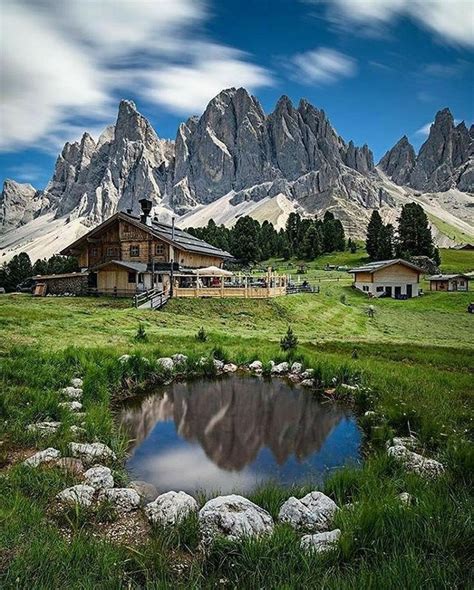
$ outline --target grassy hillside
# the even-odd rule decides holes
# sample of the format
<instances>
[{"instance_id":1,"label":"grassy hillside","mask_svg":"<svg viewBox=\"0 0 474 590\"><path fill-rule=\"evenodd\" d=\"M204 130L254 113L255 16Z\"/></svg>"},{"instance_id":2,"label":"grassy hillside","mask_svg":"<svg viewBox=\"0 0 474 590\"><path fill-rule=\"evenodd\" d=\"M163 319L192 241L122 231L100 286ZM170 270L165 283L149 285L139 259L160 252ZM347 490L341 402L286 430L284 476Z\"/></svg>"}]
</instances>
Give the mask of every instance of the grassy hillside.
<instances>
[{"instance_id":1,"label":"grassy hillside","mask_svg":"<svg viewBox=\"0 0 474 590\"><path fill-rule=\"evenodd\" d=\"M382 588L387 589L469 587L472 550L472 432L474 369L474 317L464 311L472 293L431 293L409 301L374 300L375 318L367 317L368 298L352 289L348 274L322 271L326 261L311 262L308 277L320 283L321 293L289 296L266 301L218 300L172 300L159 312L134 310L126 300L82 298L33 298L27 295L0 296L0 419L3 429L0 438L0 582L2 588L48 589L185 588ZM129 477L123 470L125 442L115 423L111 407L125 384L143 385L157 357L183 351L193 360L216 351L237 362L284 360L278 341L291 323L300 343L293 357L316 369L327 386L335 379L356 380L369 387L355 405L364 437L364 465L359 469L344 468L325 481L324 490L341 506L356 502L356 509L342 508L335 521L344 533L338 550L325 556L307 556L299 550L299 536L279 523L271 539L238 543L215 542L206 555L198 547L199 537L195 519L171 531L150 528L133 519L118 519L107 508L62 512L56 511L54 495L69 484L78 483L77 477L49 468L30 471L17 463L24 454L51 445L64 451L72 435L66 427L50 437L40 438L26 431L27 424L50 417L69 425L74 419L69 411L58 406L59 392L75 374L84 377L85 440L100 440L115 449L119 460L112 465L116 481L125 485ZM386 456L384 442L393 434L406 435L410 429L416 432L426 453L447 465L447 475L435 483L407 473ZM276 518L280 504L292 494L300 496L311 488L288 489L269 487L254 492L251 498ZM331 264L359 264L364 258L358 253L335 255L326 260ZM409 508L401 505L396 496L406 490L417 499ZM122 366L116 359L125 352L137 357L129 367ZM194 334L204 325L209 339L198 343ZM148 340L138 342L135 338L140 323L144 326ZM105 531L116 526L117 540L104 540ZM376 413L375 424L362 415L368 408ZM467 264L465 253L450 264Z\"/></svg>"},{"instance_id":2,"label":"grassy hillside","mask_svg":"<svg viewBox=\"0 0 474 590\"><path fill-rule=\"evenodd\" d=\"M432 214L428 213L428 217L431 223L442 233L453 240L459 243L471 243L474 239L474 233L467 233L462 231L436 216Z\"/></svg>"}]
</instances>

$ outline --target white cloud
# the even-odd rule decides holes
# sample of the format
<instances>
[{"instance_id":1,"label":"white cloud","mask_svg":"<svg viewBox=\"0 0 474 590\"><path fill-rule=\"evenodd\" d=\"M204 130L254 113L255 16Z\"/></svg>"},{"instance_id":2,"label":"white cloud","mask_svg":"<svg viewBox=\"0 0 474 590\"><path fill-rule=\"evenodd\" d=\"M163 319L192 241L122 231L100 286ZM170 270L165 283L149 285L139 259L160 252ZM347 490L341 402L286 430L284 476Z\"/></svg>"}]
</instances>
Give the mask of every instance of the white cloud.
<instances>
[{"instance_id":1,"label":"white cloud","mask_svg":"<svg viewBox=\"0 0 474 590\"><path fill-rule=\"evenodd\" d=\"M69 0L61 3L56 0L0 0L1 20L1 72L0 150L12 150L29 145L42 145L46 150L71 133L71 123L78 116L87 117L95 128L110 122L116 111L118 90L125 98L130 88L137 94L139 88L148 99L175 112L195 112L202 108L203 101L230 84L239 83L255 88L270 83L270 73L248 61L246 54L202 41L200 26L208 16L206 0ZM195 49L200 45L214 48L195 57ZM159 88L160 84L169 84L171 88ZM184 81L180 83L176 76L183 76Z\"/></svg>"},{"instance_id":2,"label":"white cloud","mask_svg":"<svg viewBox=\"0 0 474 590\"><path fill-rule=\"evenodd\" d=\"M474 46L474 3L470 0L323 0L329 7L329 17L333 20L347 25L347 21L358 25L363 29L372 28L391 23L398 16L406 16L430 30L448 43L470 46ZM320 3L320 0L305 0L312 4Z\"/></svg>"},{"instance_id":3,"label":"white cloud","mask_svg":"<svg viewBox=\"0 0 474 590\"><path fill-rule=\"evenodd\" d=\"M425 137L427 137L429 134L431 126L433 123L432 121L424 125L417 130L416 130L415 134L418 135Z\"/></svg>"},{"instance_id":4,"label":"white cloud","mask_svg":"<svg viewBox=\"0 0 474 590\"><path fill-rule=\"evenodd\" d=\"M332 83L343 77L350 77L355 75L357 69L355 61L348 56L332 49L322 47L317 49L296 55L291 59L291 65L297 69L292 73L300 82L307 83Z\"/></svg>"}]
</instances>

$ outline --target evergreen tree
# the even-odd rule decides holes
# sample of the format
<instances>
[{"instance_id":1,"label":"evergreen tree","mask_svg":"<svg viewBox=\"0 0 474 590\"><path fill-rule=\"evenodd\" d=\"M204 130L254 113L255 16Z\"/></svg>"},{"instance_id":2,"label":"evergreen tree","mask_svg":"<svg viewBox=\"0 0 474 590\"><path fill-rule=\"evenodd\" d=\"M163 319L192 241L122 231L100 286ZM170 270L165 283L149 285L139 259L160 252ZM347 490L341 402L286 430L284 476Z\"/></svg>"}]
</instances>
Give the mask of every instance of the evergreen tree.
<instances>
[{"instance_id":1,"label":"evergreen tree","mask_svg":"<svg viewBox=\"0 0 474 590\"><path fill-rule=\"evenodd\" d=\"M311 223L307 229L301 244L301 257L307 260L312 260L319 256L322 252L322 237L318 227L315 223Z\"/></svg>"},{"instance_id":2,"label":"evergreen tree","mask_svg":"<svg viewBox=\"0 0 474 590\"><path fill-rule=\"evenodd\" d=\"M374 210L372 213L371 218L368 225L366 237L366 250L369 256L373 260L379 260L379 248L380 234L383 227L383 223L380 215L378 211Z\"/></svg>"},{"instance_id":3,"label":"evergreen tree","mask_svg":"<svg viewBox=\"0 0 474 590\"><path fill-rule=\"evenodd\" d=\"M416 203L409 203L403 206L399 220L397 248L397 255L401 257L406 256L425 256L432 257L434 253L433 239L426 214L421 206Z\"/></svg>"},{"instance_id":4,"label":"evergreen tree","mask_svg":"<svg viewBox=\"0 0 474 590\"><path fill-rule=\"evenodd\" d=\"M259 234L260 224L256 221L249 217L245 216L238 219L233 229L231 242L232 254L239 260L246 264L257 261L261 259L259 245Z\"/></svg>"},{"instance_id":5,"label":"evergreen tree","mask_svg":"<svg viewBox=\"0 0 474 590\"><path fill-rule=\"evenodd\" d=\"M291 255L295 255L298 245L298 239L301 237L300 232L301 218L299 214L292 212L289 216L286 225L286 233L288 244L290 251Z\"/></svg>"},{"instance_id":6,"label":"evergreen tree","mask_svg":"<svg viewBox=\"0 0 474 590\"><path fill-rule=\"evenodd\" d=\"M10 292L15 291L18 285L23 281L32 276L32 267L30 259L27 253L23 252L17 255L16 255L5 265L3 265L0 275L1 286L5 288L5 290Z\"/></svg>"},{"instance_id":7,"label":"evergreen tree","mask_svg":"<svg viewBox=\"0 0 474 590\"><path fill-rule=\"evenodd\" d=\"M388 260L393 258L393 240L394 230L391 224L382 225L379 235L377 257L376 255L376 260Z\"/></svg>"}]
</instances>

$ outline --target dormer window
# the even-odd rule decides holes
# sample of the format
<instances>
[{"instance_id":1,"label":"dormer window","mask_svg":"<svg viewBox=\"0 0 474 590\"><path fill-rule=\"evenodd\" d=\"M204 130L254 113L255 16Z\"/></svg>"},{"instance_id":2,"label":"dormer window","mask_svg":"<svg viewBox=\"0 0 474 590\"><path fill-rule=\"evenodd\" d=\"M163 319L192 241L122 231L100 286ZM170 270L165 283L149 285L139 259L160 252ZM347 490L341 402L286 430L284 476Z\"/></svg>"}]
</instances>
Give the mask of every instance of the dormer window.
<instances>
[{"instance_id":1,"label":"dormer window","mask_svg":"<svg viewBox=\"0 0 474 590\"><path fill-rule=\"evenodd\" d=\"M157 243L155 249L155 254L158 256L163 256L165 253L165 249L164 244L160 243Z\"/></svg>"},{"instance_id":2,"label":"dormer window","mask_svg":"<svg viewBox=\"0 0 474 590\"><path fill-rule=\"evenodd\" d=\"M140 254L140 249L139 245L130 245L130 257L138 257Z\"/></svg>"}]
</instances>

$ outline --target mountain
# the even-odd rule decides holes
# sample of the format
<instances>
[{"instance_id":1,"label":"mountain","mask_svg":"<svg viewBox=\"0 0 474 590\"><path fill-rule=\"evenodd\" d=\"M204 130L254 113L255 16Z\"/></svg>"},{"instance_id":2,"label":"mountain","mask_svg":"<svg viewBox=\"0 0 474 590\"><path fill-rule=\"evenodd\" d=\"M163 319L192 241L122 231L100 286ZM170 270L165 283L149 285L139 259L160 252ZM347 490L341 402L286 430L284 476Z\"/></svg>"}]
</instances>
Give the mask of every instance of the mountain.
<instances>
[{"instance_id":1,"label":"mountain","mask_svg":"<svg viewBox=\"0 0 474 590\"><path fill-rule=\"evenodd\" d=\"M372 153L367 145L360 147L338 135L323 111L303 100L295 107L287 96L281 97L272 113L266 115L257 99L242 88L223 91L211 100L201 117L192 117L178 127L175 142L160 138L132 101L121 100L115 124L106 128L96 141L86 132L78 142L66 143L56 162L53 176L43 192L7 179L0 197L1 249L10 256L24 247L38 255L51 254L118 210L139 211L139 199L149 197L154 205L154 214L166 221L175 215L181 225L202 225L212 217L219 223L232 224L238 216L249 214L262 221L267 218L280 228L291 211L320 215L329 209L342 221L347 232L354 237L363 237L372 209L377 207L386 219L394 222L403 199L413 197L413 189L431 191L456 187L461 191L474 190L470 158L472 154L472 135L462 123L456 127L448 110L438 113L428 139L417 156L405 136L374 166ZM451 208L450 204L440 199L442 212ZM450 210L447 222L457 224Z\"/></svg>"},{"instance_id":2,"label":"mountain","mask_svg":"<svg viewBox=\"0 0 474 590\"><path fill-rule=\"evenodd\" d=\"M463 121L456 126L450 110L446 108L438 112L432 125L427 139L416 156L413 148L405 135L391 150L385 154L378 165L396 184L408 186L423 192L442 192L454 188L467 192L474 192L474 125L469 131Z\"/></svg>"}]
</instances>

